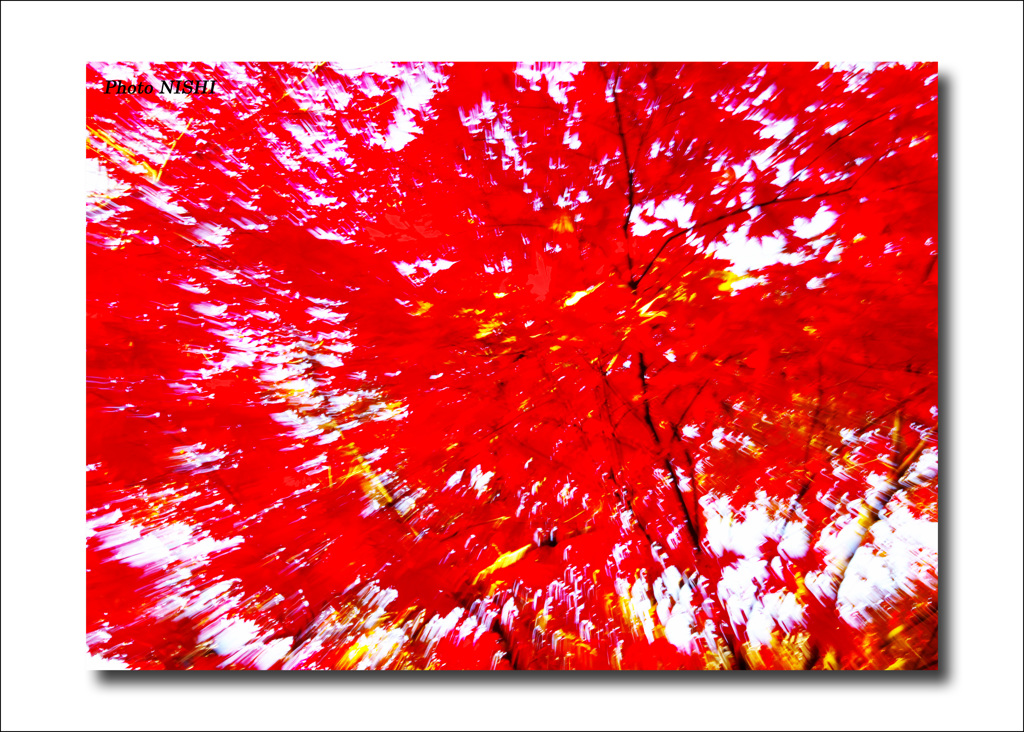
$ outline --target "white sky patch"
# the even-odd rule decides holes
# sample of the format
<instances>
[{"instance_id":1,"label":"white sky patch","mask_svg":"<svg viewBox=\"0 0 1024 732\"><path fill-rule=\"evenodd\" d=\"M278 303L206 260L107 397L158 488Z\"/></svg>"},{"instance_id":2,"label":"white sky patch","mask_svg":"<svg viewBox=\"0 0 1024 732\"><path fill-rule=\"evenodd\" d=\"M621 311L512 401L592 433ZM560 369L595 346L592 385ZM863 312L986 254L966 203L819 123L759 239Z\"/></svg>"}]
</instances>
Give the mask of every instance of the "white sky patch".
<instances>
[{"instance_id":1,"label":"white sky patch","mask_svg":"<svg viewBox=\"0 0 1024 732\"><path fill-rule=\"evenodd\" d=\"M781 162L776 167L776 178L772 181L774 185L780 186L785 185L791 181L793 177L793 171L795 163L795 159L791 158Z\"/></svg>"},{"instance_id":2,"label":"white sky patch","mask_svg":"<svg viewBox=\"0 0 1024 732\"><path fill-rule=\"evenodd\" d=\"M385 447L376 449L366 454L363 458L368 462L374 462L387 453L388 449Z\"/></svg>"},{"instance_id":3,"label":"white sky patch","mask_svg":"<svg viewBox=\"0 0 1024 732\"><path fill-rule=\"evenodd\" d=\"M402 149L418 135L423 130L415 123L413 113L407 109L399 108L395 113L394 119L390 125L386 134L379 144L386 150L398 151Z\"/></svg>"},{"instance_id":4,"label":"white sky patch","mask_svg":"<svg viewBox=\"0 0 1024 732\"><path fill-rule=\"evenodd\" d=\"M207 272L219 281L231 284L239 284L238 276L236 272L221 270L209 267L200 267L201 270Z\"/></svg>"},{"instance_id":5,"label":"white sky patch","mask_svg":"<svg viewBox=\"0 0 1024 732\"><path fill-rule=\"evenodd\" d=\"M448 269L456 263L451 261L440 259L432 260L418 260L415 266L424 268L431 274L435 274L439 271Z\"/></svg>"},{"instance_id":6,"label":"white sky patch","mask_svg":"<svg viewBox=\"0 0 1024 732\"><path fill-rule=\"evenodd\" d=\"M685 201L681 196L673 196L666 199L660 203L654 208L653 215L657 218L672 222L677 228L687 228L695 223L692 216L694 209L694 205Z\"/></svg>"},{"instance_id":7,"label":"white sky patch","mask_svg":"<svg viewBox=\"0 0 1024 732\"><path fill-rule=\"evenodd\" d=\"M804 261L805 257L801 254L784 252L785 241L775 237L762 237L759 241L748 237L749 223L736 231L727 232L722 236L726 243L715 242L709 245L709 249L718 257L730 260L732 264L729 269L740 275L779 263L794 265Z\"/></svg>"},{"instance_id":8,"label":"white sky patch","mask_svg":"<svg viewBox=\"0 0 1024 732\"><path fill-rule=\"evenodd\" d=\"M111 159L122 161L121 166L139 173L160 169L168 159L168 152L171 144L186 124L174 111L169 110L159 103L150 102L138 96L145 116L166 126L169 134L165 136L156 125L141 127L118 126L110 135L118 147L111 146L101 135L92 135L93 144L112 151ZM173 211L174 206L167 206L169 191L146 187L137 193L156 207L170 214L183 223L195 223L194 219L177 217L183 210ZM133 158L126 157L121 150L130 150L134 153ZM129 77L119 77L123 79L135 78L139 71L132 70Z\"/></svg>"},{"instance_id":9,"label":"white sky patch","mask_svg":"<svg viewBox=\"0 0 1024 732\"><path fill-rule=\"evenodd\" d=\"M481 466L477 465L471 470L471 486L477 493L478 497L483 495L491 479L495 474L493 471L489 472L483 472Z\"/></svg>"},{"instance_id":10,"label":"white sky patch","mask_svg":"<svg viewBox=\"0 0 1024 732\"><path fill-rule=\"evenodd\" d=\"M225 451L218 449L207 450L204 442L191 445L180 446L174 449L173 458L180 466L190 469L195 473L207 472L216 468L216 464L229 455Z\"/></svg>"},{"instance_id":11,"label":"white sky patch","mask_svg":"<svg viewBox=\"0 0 1024 732\"><path fill-rule=\"evenodd\" d=\"M681 230L691 227L695 223L692 217L694 205L686 202L683 197L678 195L667 198L656 205L654 201L648 201L641 207L635 207L630 216L631 231L634 235L642 236L657 230L669 228ZM653 219L649 224L642 218Z\"/></svg>"},{"instance_id":12,"label":"white sky patch","mask_svg":"<svg viewBox=\"0 0 1024 732\"><path fill-rule=\"evenodd\" d=\"M760 137L768 137L780 140L784 139L792 132L796 125L796 120L791 118L790 119L766 121L764 126L760 133Z\"/></svg>"},{"instance_id":13,"label":"white sky patch","mask_svg":"<svg viewBox=\"0 0 1024 732\"><path fill-rule=\"evenodd\" d=\"M222 226L219 224L204 222L199 223L190 233L194 236L198 242L204 242L218 248L222 248L227 245L227 241L231 234L231 230L226 226Z\"/></svg>"},{"instance_id":14,"label":"white sky patch","mask_svg":"<svg viewBox=\"0 0 1024 732\"><path fill-rule=\"evenodd\" d=\"M535 91L540 90L542 78L547 80L546 90L551 99L562 106L569 101L566 92L569 86L573 83L575 76L583 70L585 64L578 62L564 62L552 63L547 62L543 63L517 63L516 74L529 82L531 89Z\"/></svg>"},{"instance_id":15,"label":"white sky patch","mask_svg":"<svg viewBox=\"0 0 1024 732\"><path fill-rule=\"evenodd\" d=\"M766 610L759 600L755 600L747 610L746 632L747 638L752 644L761 646L772 645L772 632L776 626L775 620Z\"/></svg>"},{"instance_id":16,"label":"white sky patch","mask_svg":"<svg viewBox=\"0 0 1024 732\"><path fill-rule=\"evenodd\" d=\"M935 478L938 474L938 452L933 446L923 451L919 458L907 473L902 481L908 484L919 484Z\"/></svg>"},{"instance_id":17,"label":"white sky patch","mask_svg":"<svg viewBox=\"0 0 1024 732\"><path fill-rule=\"evenodd\" d=\"M140 73L147 73L150 64L146 63L96 62L89 64L102 74L105 79L114 79L131 80L136 79ZM95 88L103 89L104 85L103 81L95 82ZM245 77L247 81L249 77Z\"/></svg>"},{"instance_id":18,"label":"white sky patch","mask_svg":"<svg viewBox=\"0 0 1024 732\"><path fill-rule=\"evenodd\" d=\"M330 397L329 400L333 412L337 413L346 411L360 399L373 398L373 393L365 391L356 391Z\"/></svg>"},{"instance_id":19,"label":"white sky patch","mask_svg":"<svg viewBox=\"0 0 1024 732\"><path fill-rule=\"evenodd\" d=\"M304 124L300 124L282 121L282 128L291 134L302 150L302 156L311 161L326 165L334 165L339 164L343 167L354 162L352 158L348 156L344 139L323 134L319 129L313 129ZM324 198L315 193L305 192L309 205L315 205L319 203L334 203L337 199ZM286 160L282 158L282 162L291 162Z\"/></svg>"},{"instance_id":20,"label":"white sky patch","mask_svg":"<svg viewBox=\"0 0 1024 732\"><path fill-rule=\"evenodd\" d=\"M95 534L100 527L116 524L122 517L122 512L119 508L112 511L95 517L86 521L87 530L87 534L91 536Z\"/></svg>"},{"instance_id":21,"label":"white sky patch","mask_svg":"<svg viewBox=\"0 0 1024 732\"><path fill-rule=\"evenodd\" d=\"M336 368L342 366L343 362L337 357L332 354L316 354L312 357L323 366L330 368Z\"/></svg>"},{"instance_id":22,"label":"white sky patch","mask_svg":"<svg viewBox=\"0 0 1024 732\"><path fill-rule=\"evenodd\" d=\"M232 590L238 579L226 579L202 589L190 583L190 577L195 576L188 569L195 569L207 560L212 540L204 540L192 547L184 546L186 567L178 570L175 577L171 578L175 591L152 608L156 616L201 618L199 640L210 644L212 650L223 657L222 665L237 663L265 671L287 656L291 648L293 639L285 638L264 642L274 631L263 626L256 620L239 616L239 610L244 598ZM179 526L173 524L165 528L179 531L169 543L167 530L160 538L165 545L189 541ZM241 536L220 545L242 543ZM284 598L279 595L266 606ZM151 534L158 535L159 529Z\"/></svg>"},{"instance_id":23,"label":"white sky patch","mask_svg":"<svg viewBox=\"0 0 1024 732\"><path fill-rule=\"evenodd\" d=\"M292 636L287 638L280 638L273 640L268 643L260 643L258 648L251 650L256 654L252 664L259 670L268 670L281 660L286 657L290 650L293 640Z\"/></svg>"},{"instance_id":24,"label":"white sky patch","mask_svg":"<svg viewBox=\"0 0 1024 732\"><path fill-rule=\"evenodd\" d=\"M249 329L229 328L211 329L212 333L224 339L226 346L232 350L225 354L220 365L226 370L238 365L251 366L262 352L266 342L257 336L255 331Z\"/></svg>"},{"instance_id":25,"label":"white sky patch","mask_svg":"<svg viewBox=\"0 0 1024 732\"><path fill-rule=\"evenodd\" d=\"M105 168L98 158L86 158L86 189L87 195L101 198L114 199L122 196L130 190L132 186L116 181L108 175Z\"/></svg>"},{"instance_id":26,"label":"white sky patch","mask_svg":"<svg viewBox=\"0 0 1024 732\"><path fill-rule=\"evenodd\" d=\"M778 91L776 85L772 84L765 89L758 97L751 102L751 106L759 106L773 97Z\"/></svg>"},{"instance_id":27,"label":"white sky patch","mask_svg":"<svg viewBox=\"0 0 1024 732\"><path fill-rule=\"evenodd\" d=\"M726 436L724 428L718 427L713 430L713 440L709 443L712 448L717 449L721 449L725 447L724 440Z\"/></svg>"},{"instance_id":28,"label":"white sky patch","mask_svg":"<svg viewBox=\"0 0 1024 732\"><path fill-rule=\"evenodd\" d=\"M407 641L406 626L384 623L382 627L378 627L387 608L398 596L398 592L392 588L381 589L374 581L358 591L355 603L362 612L345 614L336 612L334 607L326 606L313 623L314 633L292 651L275 659L284 661L282 667L287 670L305 668L314 656L326 646L335 645L342 638L353 641L366 651L357 664L355 669L386 668L389 661ZM264 641L270 635L265 633L259 641L247 647L244 652L233 658L241 658L247 666L253 653L278 655L272 644ZM354 589L362 580L358 578L348 589ZM288 639L290 646L295 639Z\"/></svg>"},{"instance_id":29,"label":"white sky patch","mask_svg":"<svg viewBox=\"0 0 1024 732\"><path fill-rule=\"evenodd\" d=\"M837 134L848 126L848 122L842 119L841 121L825 130L825 135L835 135Z\"/></svg>"},{"instance_id":30,"label":"white sky patch","mask_svg":"<svg viewBox=\"0 0 1024 732\"><path fill-rule=\"evenodd\" d=\"M397 102L392 120L384 134L376 133L371 138L371 142L387 150L400 151L422 131L415 119L414 111L418 111L427 116L430 112L429 104L438 89L446 83L447 76L439 66L432 64L400 65L388 62L380 62L356 69L346 69L335 66L335 70L350 77L369 98L383 96L386 92L375 82L374 75L389 78L400 78L403 83L392 91ZM347 105L351 96L337 100Z\"/></svg>"},{"instance_id":31,"label":"white sky patch","mask_svg":"<svg viewBox=\"0 0 1024 732\"><path fill-rule=\"evenodd\" d=\"M394 265L401 275L408 277L415 275L416 271L416 265L407 263L403 261L401 262L393 262Z\"/></svg>"},{"instance_id":32,"label":"white sky patch","mask_svg":"<svg viewBox=\"0 0 1024 732\"><path fill-rule=\"evenodd\" d=\"M732 622L738 626L746 624L751 612L758 604L757 596L759 589L768 578L768 564L766 560L741 558L722 571L722 578L718 584L718 594L725 605Z\"/></svg>"},{"instance_id":33,"label":"white sky patch","mask_svg":"<svg viewBox=\"0 0 1024 732\"><path fill-rule=\"evenodd\" d=\"M428 106L436 91L437 86L447 78L433 65L429 64L412 72L403 72L404 84L394 93L399 105L392 122L382 143L385 150L401 150L419 134L423 131L415 121L413 109L425 113L429 110Z\"/></svg>"},{"instance_id":34,"label":"white sky patch","mask_svg":"<svg viewBox=\"0 0 1024 732\"><path fill-rule=\"evenodd\" d=\"M423 110L427 108L438 88L446 84L447 76L443 69L436 65L430 63L417 66L413 71L404 73L404 85L395 92L396 99L406 108Z\"/></svg>"},{"instance_id":35,"label":"white sky patch","mask_svg":"<svg viewBox=\"0 0 1024 732\"><path fill-rule=\"evenodd\" d=\"M337 83L320 86L320 90L323 95L325 105L329 108L338 111L344 110L352 99L353 95L346 91Z\"/></svg>"},{"instance_id":36,"label":"white sky patch","mask_svg":"<svg viewBox=\"0 0 1024 732\"><path fill-rule=\"evenodd\" d=\"M442 638L453 632L458 625L462 617L465 612L463 608L455 607L447 616L435 615L429 619L420 634L420 638L431 648Z\"/></svg>"},{"instance_id":37,"label":"white sky patch","mask_svg":"<svg viewBox=\"0 0 1024 732\"><path fill-rule=\"evenodd\" d=\"M293 364L277 364L265 369L261 372L261 377L264 381L277 382L295 378L301 375L304 371L304 366Z\"/></svg>"},{"instance_id":38,"label":"white sky patch","mask_svg":"<svg viewBox=\"0 0 1024 732\"><path fill-rule=\"evenodd\" d=\"M326 454L322 454L296 467L297 470L309 473L315 473L326 469L327 458Z\"/></svg>"},{"instance_id":39,"label":"white sky patch","mask_svg":"<svg viewBox=\"0 0 1024 732\"><path fill-rule=\"evenodd\" d=\"M328 417L310 417L301 415L293 410L289 410L284 412L272 414L271 418L284 426L292 428L292 434L293 438L300 440L320 435L331 421Z\"/></svg>"},{"instance_id":40,"label":"white sky patch","mask_svg":"<svg viewBox=\"0 0 1024 732\"><path fill-rule=\"evenodd\" d=\"M705 540L713 553L719 556L728 551L747 557L760 557L762 553L761 548L769 537L777 537L781 530L783 519L769 517L769 500L764 492L759 492L755 502L745 505L741 511L733 512L726 497L718 497L706 496L701 502L704 514Z\"/></svg>"},{"instance_id":41,"label":"white sky patch","mask_svg":"<svg viewBox=\"0 0 1024 732\"><path fill-rule=\"evenodd\" d=\"M833 580L835 575L846 561L846 557L852 556L864 534L863 528L855 518L856 512L855 508L840 517L824 529L816 546L826 556L826 566L821 572L808 575L808 587L815 595L824 600L834 599L838 588ZM860 498L850 504L852 508L858 502L863 503Z\"/></svg>"},{"instance_id":42,"label":"white sky patch","mask_svg":"<svg viewBox=\"0 0 1024 732\"><path fill-rule=\"evenodd\" d=\"M868 608L879 608L895 601L900 593L918 596L920 584L935 590L937 583L938 559L938 523L912 514L905 502L898 496L890 502L884 516L872 528L871 541L860 547L849 563L837 594L836 606L841 618L854 627L863 627L869 617Z\"/></svg>"},{"instance_id":43,"label":"white sky patch","mask_svg":"<svg viewBox=\"0 0 1024 732\"><path fill-rule=\"evenodd\" d=\"M234 617L226 618L222 617L215 620L200 631L199 636L199 641L211 641L212 650L220 655L229 655L237 652L256 640L260 634L260 626L251 620Z\"/></svg>"},{"instance_id":44,"label":"white sky patch","mask_svg":"<svg viewBox=\"0 0 1024 732\"><path fill-rule=\"evenodd\" d=\"M573 206L574 202L573 194L571 188L566 188L557 200L555 205L560 208L569 208Z\"/></svg>"},{"instance_id":45,"label":"white sky patch","mask_svg":"<svg viewBox=\"0 0 1024 732\"><path fill-rule=\"evenodd\" d=\"M665 229L667 225L661 221L644 222L641 218L641 210L637 208L632 211L630 218L630 230L632 235L637 236L645 236L655 231Z\"/></svg>"},{"instance_id":46,"label":"white sky patch","mask_svg":"<svg viewBox=\"0 0 1024 732\"><path fill-rule=\"evenodd\" d=\"M668 565L652 585L652 590L656 603L656 614L664 629L666 639L684 653L695 653L698 649L697 642L698 634L695 614L699 604L695 599L692 591L675 565Z\"/></svg>"},{"instance_id":47,"label":"white sky patch","mask_svg":"<svg viewBox=\"0 0 1024 732\"><path fill-rule=\"evenodd\" d=\"M184 290L197 294L208 294L209 290L207 287L200 285L187 282L180 282L175 285Z\"/></svg>"},{"instance_id":48,"label":"white sky patch","mask_svg":"<svg viewBox=\"0 0 1024 732\"><path fill-rule=\"evenodd\" d=\"M307 228L308 232L318 239L333 241L337 241L343 243L351 243L352 239L339 233L332 231L328 231L318 227ZM338 205L343 208L346 203L342 203Z\"/></svg>"},{"instance_id":49,"label":"white sky patch","mask_svg":"<svg viewBox=\"0 0 1024 732\"><path fill-rule=\"evenodd\" d=\"M180 597L182 614L186 617L195 617L202 614L211 613L214 607L220 606L222 611L238 605L238 596L231 594L232 588L237 581L233 579L218 582L198 592L193 592L189 598Z\"/></svg>"},{"instance_id":50,"label":"white sky patch","mask_svg":"<svg viewBox=\"0 0 1024 732\"><path fill-rule=\"evenodd\" d=\"M224 540L213 539L207 532L182 522L175 522L146 531L133 523L118 522L96 532L104 548L116 549L115 558L131 566L140 568L151 567L167 568L173 563L183 563L189 566L195 566L207 560L210 555L232 549L245 541L240 535Z\"/></svg>"},{"instance_id":51,"label":"white sky patch","mask_svg":"<svg viewBox=\"0 0 1024 732\"><path fill-rule=\"evenodd\" d=\"M269 228L268 224L264 223L258 223L255 221L246 217L236 218L232 218L231 221L237 225L240 229L248 231L267 231Z\"/></svg>"},{"instance_id":52,"label":"white sky patch","mask_svg":"<svg viewBox=\"0 0 1024 732\"><path fill-rule=\"evenodd\" d=\"M389 629L381 627L373 630L361 641L368 649L367 654L355 665L355 670L365 670L382 667L389 657L404 645L406 638L404 629L400 627Z\"/></svg>"},{"instance_id":53,"label":"white sky patch","mask_svg":"<svg viewBox=\"0 0 1024 732\"><path fill-rule=\"evenodd\" d=\"M648 592L647 581L641 576L636 579L627 597L629 606L633 614L640 622L648 642L653 642L655 629L652 614L652 604Z\"/></svg>"},{"instance_id":54,"label":"white sky patch","mask_svg":"<svg viewBox=\"0 0 1024 732\"><path fill-rule=\"evenodd\" d=\"M487 144L502 143L502 164L504 169L512 168L528 176L532 169L527 167L522 157L519 145L511 131L505 126L493 102L485 93L480 103L466 113L460 109L460 118L462 122L472 134L477 134L483 130Z\"/></svg>"},{"instance_id":55,"label":"white sky patch","mask_svg":"<svg viewBox=\"0 0 1024 732\"><path fill-rule=\"evenodd\" d=\"M822 205L815 214L812 219L797 218L792 228L795 234L804 239L812 239L822 234L826 231L834 224L837 219L837 215L826 206Z\"/></svg>"},{"instance_id":56,"label":"white sky patch","mask_svg":"<svg viewBox=\"0 0 1024 732\"><path fill-rule=\"evenodd\" d=\"M764 596L764 607L770 612L777 622L787 633L791 633L804 622L804 605L799 602L795 594L780 589L780 591Z\"/></svg>"},{"instance_id":57,"label":"white sky patch","mask_svg":"<svg viewBox=\"0 0 1024 732\"><path fill-rule=\"evenodd\" d=\"M317 383L314 379L300 378L284 382L280 386L282 389L294 392L293 397L303 393L310 393L317 388Z\"/></svg>"},{"instance_id":58,"label":"white sky patch","mask_svg":"<svg viewBox=\"0 0 1024 732\"><path fill-rule=\"evenodd\" d=\"M811 537L805 523L796 521L791 521L785 528L783 534L783 538L778 547L780 554L790 559L798 559L804 557L807 553L810 547L810 541Z\"/></svg>"},{"instance_id":59,"label":"white sky patch","mask_svg":"<svg viewBox=\"0 0 1024 732\"><path fill-rule=\"evenodd\" d=\"M348 315L344 313L339 313L320 307L307 308L306 312L315 319L322 320L332 323L341 323Z\"/></svg>"},{"instance_id":60,"label":"white sky patch","mask_svg":"<svg viewBox=\"0 0 1024 732\"><path fill-rule=\"evenodd\" d=\"M787 633L791 633L804 625L804 605L798 601L795 594L781 590L756 599L747 610L748 616L746 628L747 637L754 645L771 645L773 641L772 634L777 626Z\"/></svg>"},{"instance_id":61,"label":"white sky patch","mask_svg":"<svg viewBox=\"0 0 1024 732\"><path fill-rule=\"evenodd\" d=\"M180 224L192 226L196 225L196 220L187 213L186 209L171 200L172 189L163 188L157 189L147 187L138 191L137 195L145 202L168 215L173 220Z\"/></svg>"},{"instance_id":62,"label":"white sky patch","mask_svg":"<svg viewBox=\"0 0 1024 732\"><path fill-rule=\"evenodd\" d=\"M865 477L864 499L857 498L847 503L844 512L822 530L816 547L824 556L824 565L821 570L809 573L807 577L807 588L816 596L824 601L837 600L842 594L845 610L841 613L846 620L856 625L864 620L863 609L891 597L900 588L906 588L910 578L922 567L936 567L938 525L931 521L913 518L907 510L900 492L883 509L882 502L890 489L888 472L872 472ZM931 479L938 463L934 449L925 452L904 479L915 482ZM868 515L869 505L881 510L880 519L871 526L871 541L861 543L865 532L864 523L857 518ZM873 432L861 438L865 443L877 434ZM913 558L922 560L924 564L911 562ZM914 547L908 554L907 546Z\"/></svg>"},{"instance_id":63,"label":"white sky patch","mask_svg":"<svg viewBox=\"0 0 1024 732\"><path fill-rule=\"evenodd\" d=\"M420 259L413 263L409 263L402 261L392 263L400 273L417 284L421 284L428 277L440 271L448 269L453 266L456 262L439 258L435 260ZM420 269L425 270L427 274L417 274Z\"/></svg>"}]
</instances>

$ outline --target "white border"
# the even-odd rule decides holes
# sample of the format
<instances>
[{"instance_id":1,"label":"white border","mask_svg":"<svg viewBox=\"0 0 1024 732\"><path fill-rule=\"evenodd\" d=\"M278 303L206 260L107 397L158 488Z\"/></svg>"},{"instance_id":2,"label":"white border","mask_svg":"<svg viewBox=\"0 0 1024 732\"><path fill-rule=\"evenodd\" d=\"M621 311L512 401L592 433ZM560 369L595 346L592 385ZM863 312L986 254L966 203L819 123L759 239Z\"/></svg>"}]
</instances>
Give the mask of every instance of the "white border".
<instances>
[{"instance_id":1,"label":"white border","mask_svg":"<svg viewBox=\"0 0 1024 732\"><path fill-rule=\"evenodd\" d=\"M226 3L3 3L2 361L3 728L374 728L771 728L1021 729L1021 452L1022 90L1022 7L1014 3L615 3ZM938 60L948 96L943 165L948 223L941 246L947 352L942 420L943 622L951 624L940 661L949 668L937 682L928 676L744 677L733 682L704 677L424 676L296 676L294 680L212 679L115 684L84 668L84 291L82 136L85 61L126 60L336 60L357 65L375 60Z\"/></svg>"}]
</instances>

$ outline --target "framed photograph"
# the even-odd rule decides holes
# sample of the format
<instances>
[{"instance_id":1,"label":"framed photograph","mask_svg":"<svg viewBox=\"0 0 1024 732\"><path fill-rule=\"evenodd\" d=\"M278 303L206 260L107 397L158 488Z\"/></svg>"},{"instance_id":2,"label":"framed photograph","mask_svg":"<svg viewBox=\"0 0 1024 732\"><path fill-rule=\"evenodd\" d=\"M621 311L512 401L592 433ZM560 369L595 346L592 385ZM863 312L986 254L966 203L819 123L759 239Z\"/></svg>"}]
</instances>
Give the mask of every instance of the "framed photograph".
<instances>
[{"instance_id":1,"label":"framed photograph","mask_svg":"<svg viewBox=\"0 0 1024 732\"><path fill-rule=\"evenodd\" d=\"M359 66L313 63L89 63L86 77L89 188L87 240L88 643L92 654L138 669L551 670L933 670L938 668L938 69L935 63L415 62Z\"/></svg>"}]
</instances>

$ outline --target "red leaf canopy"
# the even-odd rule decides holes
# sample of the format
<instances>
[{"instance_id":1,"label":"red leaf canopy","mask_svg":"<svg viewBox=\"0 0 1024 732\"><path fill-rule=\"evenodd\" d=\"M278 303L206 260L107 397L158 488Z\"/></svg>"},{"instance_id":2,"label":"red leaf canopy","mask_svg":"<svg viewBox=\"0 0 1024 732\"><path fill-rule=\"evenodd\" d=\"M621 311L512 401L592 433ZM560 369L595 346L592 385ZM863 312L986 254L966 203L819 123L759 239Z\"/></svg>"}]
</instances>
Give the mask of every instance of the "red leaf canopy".
<instances>
[{"instance_id":1,"label":"red leaf canopy","mask_svg":"<svg viewBox=\"0 0 1024 732\"><path fill-rule=\"evenodd\" d=\"M937 665L936 565L937 387L937 105L935 64L832 67L822 64L416 64L350 70L327 64L96 64L88 67L88 154L95 181L88 202L88 641L92 653L138 668L550 669L927 668ZM216 94L105 94L109 78L153 84L168 79L216 79Z\"/></svg>"}]
</instances>

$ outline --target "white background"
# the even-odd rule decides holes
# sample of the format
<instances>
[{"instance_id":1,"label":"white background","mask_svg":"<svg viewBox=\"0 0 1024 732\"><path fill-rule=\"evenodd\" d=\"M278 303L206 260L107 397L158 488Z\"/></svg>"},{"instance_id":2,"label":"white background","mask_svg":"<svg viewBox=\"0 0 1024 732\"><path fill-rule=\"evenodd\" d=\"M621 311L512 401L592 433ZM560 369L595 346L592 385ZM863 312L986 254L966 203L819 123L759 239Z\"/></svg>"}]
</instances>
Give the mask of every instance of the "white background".
<instances>
[{"instance_id":1,"label":"white background","mask_svg":"<svg viewBox=\"0 0 1024 732\"><path fill-rule=\"evenodd\" d=\"M1022 4L1016 3L456 3L450 4L206 3L5 3L3 7L2 360L2 728L144 729L645 728L670 729L1021 729L1022 633L1022 297ZM105 674L89 670L84 648L85 280L84 225L84 63L91 60L331 60L358 65L375 60L632 60L939 61L942 81L942 399L941 403L942 493L941 673L905 674L554 675L390 674Z\"/></svg>"}]
</instances>

